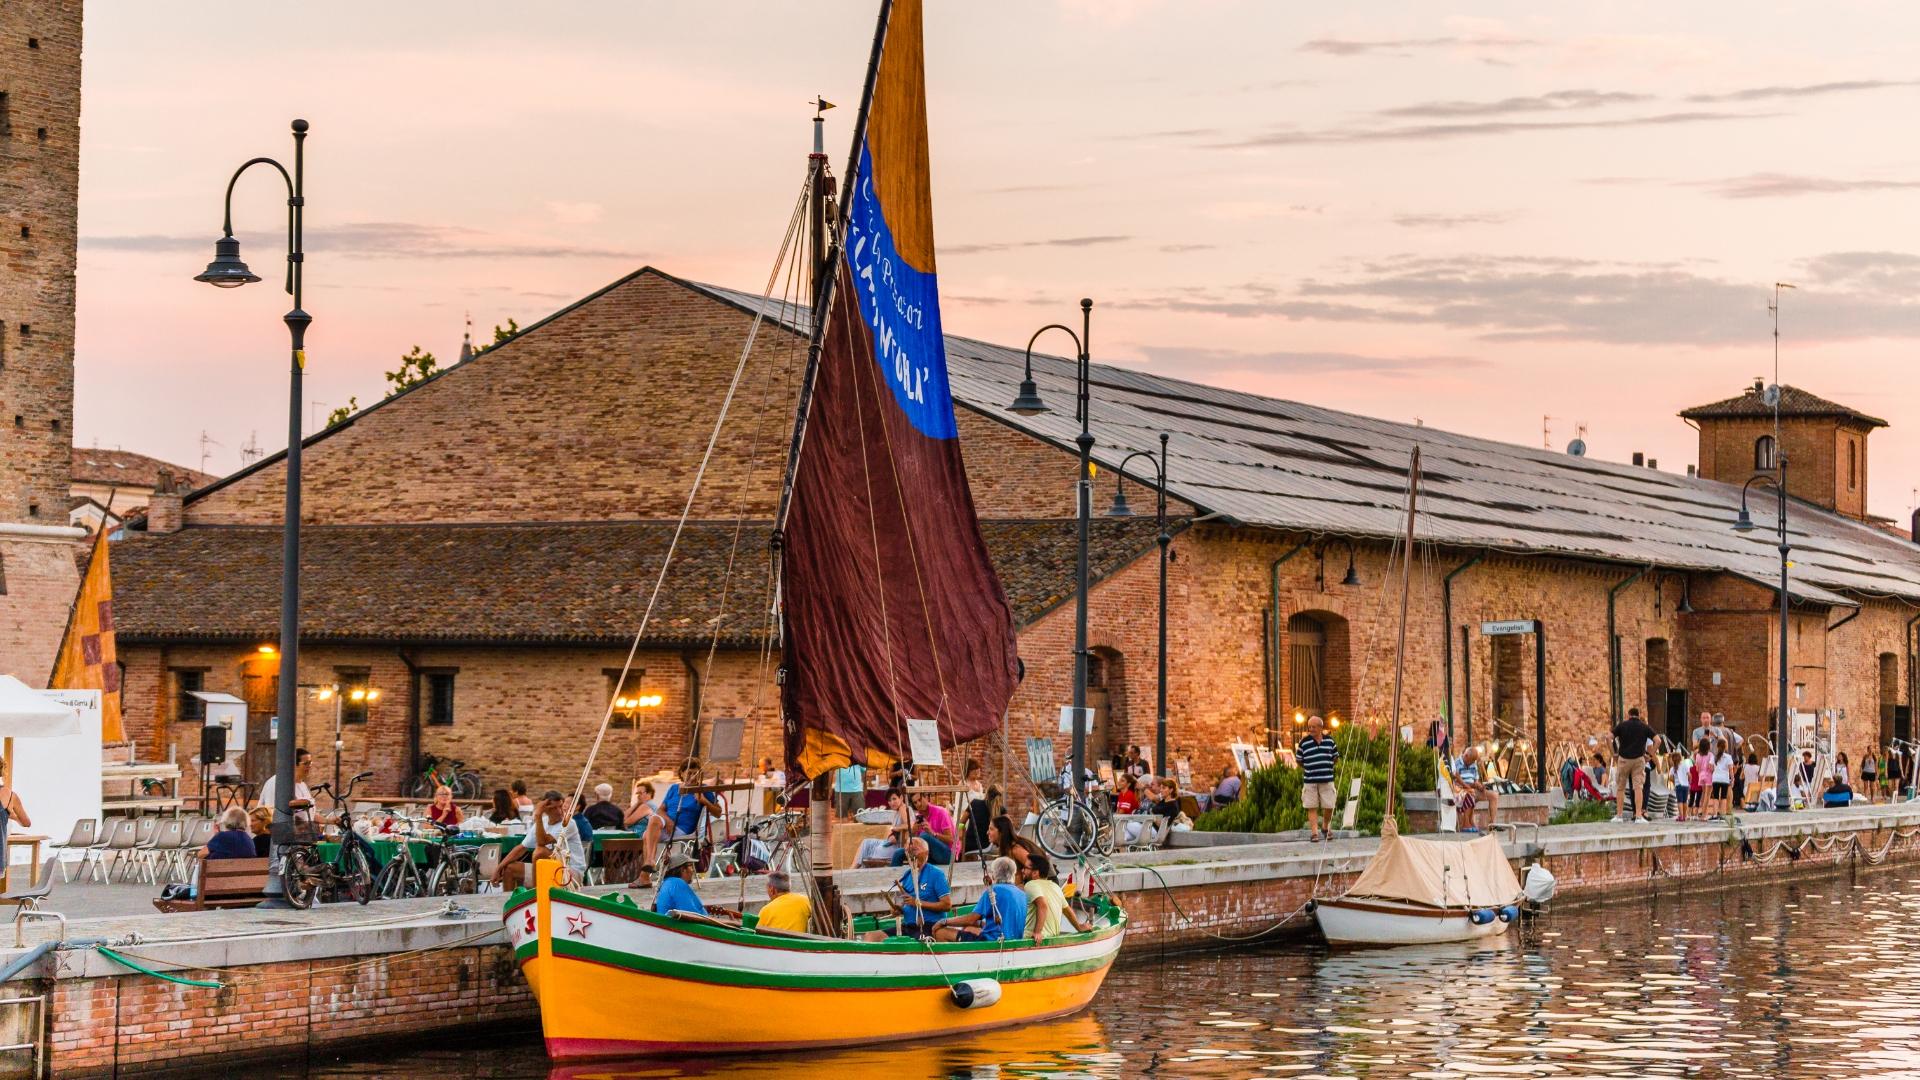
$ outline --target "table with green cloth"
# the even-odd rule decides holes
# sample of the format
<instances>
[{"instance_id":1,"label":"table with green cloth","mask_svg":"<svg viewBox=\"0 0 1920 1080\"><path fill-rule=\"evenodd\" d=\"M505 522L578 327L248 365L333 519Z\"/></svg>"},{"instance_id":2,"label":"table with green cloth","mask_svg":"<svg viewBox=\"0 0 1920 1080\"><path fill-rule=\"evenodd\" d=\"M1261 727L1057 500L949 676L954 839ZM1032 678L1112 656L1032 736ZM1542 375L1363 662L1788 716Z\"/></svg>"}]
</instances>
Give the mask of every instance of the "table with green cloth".
<instances>
[{"instance_id":1,"label":"table with green cloth","mask_svg":"<svg viewBox=\"0 0 1920 1080\"><path fill-rule=\"evenodd\" d=\"M503 856L523 842L524 835L493 836L489 835L457 835L450 840L454 846L473 848L496 846ZM382 866L397 855L401 842L400 838L370 838L376 857ZM606 840L637 838L637 833L624 830L595 830L592 848L597 851L602 849ZM432 842L415 837L407 843L416 864L426 865L427 851ZM338 856L339 842L328 841L317 844L318 853L323 860L330 863Z\"/></svg>"}]
</instances>

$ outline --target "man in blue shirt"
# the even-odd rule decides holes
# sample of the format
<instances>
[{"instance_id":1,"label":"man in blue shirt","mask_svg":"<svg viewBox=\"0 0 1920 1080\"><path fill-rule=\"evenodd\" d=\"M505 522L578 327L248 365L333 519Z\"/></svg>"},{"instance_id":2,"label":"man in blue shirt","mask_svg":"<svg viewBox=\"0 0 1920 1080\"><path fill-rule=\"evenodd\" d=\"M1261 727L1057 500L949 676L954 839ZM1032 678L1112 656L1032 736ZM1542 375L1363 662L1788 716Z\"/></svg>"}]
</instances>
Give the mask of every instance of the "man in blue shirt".
<instances>
[{"instance_id":1,"label":"man in blue shirt","mask_svg":"<svg viewBox=\"0 0 1920 1080\"><path fill-rule=\"evenodd\" d=\"M986 885L972 912L966 915L941 920L935 927L937 939L944 941L1001 941L1025 936L1028 902L1027 894L1014 882L1018 872L1017 864L1011 858L1000 857L989 861L983 871Z\"/></svg>"},{"instance_id":2,"label":"man in blue shirt","mask_svg":"<svg viewBox=\"0 0 1920 1080\"><path fill-rule=\"evenodd\" d=\"M699 828L702 809L718 814L724 813L720 800L711 792L685 792L677 780L668 789L660 804L661 811L673 822L675 830L674 838L683 838L695 835Z\"/></svg>"},{"instance_id":3,"label":"man in blue shirt","mask_svg":"<svg viewBox=\"0 0 1920 1080\"><path fill-rule=\"evenodd\" d=\"M909 840L906 849L909 865L901 877L885 895L888 905L899 917L899 936L925 938L933 935L934 921L940 913L951 910L952 905L948 880L942 869L929 864L929 848L925 840L917 836ZM885 940L888 935L883 931L876 930L865 936L867 940Z\"/></svg>"},{"instance_id":4,"label":"man in blue shirt","mask_svg":"<svg viewBox=\"0 0 1920 1080\"><path fill-rule=\"evenodd\" d=\"M1456 804L1458 832L1477 833L1482 831L1476 824L1477 807L1484 802L1487 807L1490 826L1497 813L1497 794L1484 784L1478 748L1469 745L1452 764L1453 781Z\"/></svg>"},{"instance_id":5,"label":"man in blue shirt","mask_svg":"<svg viewBox=\"0 0 1920 1080\"><path fill-rule=\"evenodd\" d=\"M707 910L690 883L693 876L694 859L683 852L676 852L667 859L661 882L656 892L654 910L656 914L668 915L675 911L682 911L700 915L708 915Z\"/></svg>"}]
</instances>

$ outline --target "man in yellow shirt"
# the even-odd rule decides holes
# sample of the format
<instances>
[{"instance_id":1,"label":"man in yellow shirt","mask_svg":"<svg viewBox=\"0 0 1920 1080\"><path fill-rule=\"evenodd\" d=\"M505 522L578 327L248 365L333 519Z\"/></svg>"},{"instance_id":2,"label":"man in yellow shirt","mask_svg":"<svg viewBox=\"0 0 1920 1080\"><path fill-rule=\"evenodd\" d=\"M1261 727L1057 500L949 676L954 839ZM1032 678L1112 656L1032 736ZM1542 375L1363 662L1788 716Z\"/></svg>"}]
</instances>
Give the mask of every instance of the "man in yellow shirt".
<instances>
[{"instance_id":1,"label":"man in yellow shirt","mask_svg":"<svg viewBox=\"0 0 1920 1080\"><path fill-rule=\"evenodd\" d=\"M1027 935L1037 944L1061 934L1063 919L1070 923L1076 932L1086 931L1087 926L1069 904L1060 886L1053 880L1050 862L1042 852L1029 852L1027 864L1019 870L1018 878L1029 899L1027 923Z\"/></svg>"},{"instance_id":2,"label":"man in yellow shirt","mask_svg":"<svg viewBox=\"0 0 1920 1080\"><path fill-rule=\"evenodd\" d=\"M757 913L756 928L799 933L808 933L811 913L810 901L805 894L791 892L789 877L785 872L775 871L766 875L769 900Z\"/></svg>"}]
</instances>

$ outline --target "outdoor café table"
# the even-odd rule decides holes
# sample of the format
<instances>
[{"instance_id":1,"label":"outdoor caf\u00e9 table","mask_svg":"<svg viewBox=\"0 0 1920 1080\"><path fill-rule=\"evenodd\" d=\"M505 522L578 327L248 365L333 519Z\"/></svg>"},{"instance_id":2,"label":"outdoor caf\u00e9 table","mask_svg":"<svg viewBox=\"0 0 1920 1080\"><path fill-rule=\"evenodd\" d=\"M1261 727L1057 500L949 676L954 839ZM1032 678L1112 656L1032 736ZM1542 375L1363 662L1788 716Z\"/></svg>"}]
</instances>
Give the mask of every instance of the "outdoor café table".
<instances>
[{"instance_id":1,"label":"outdoor caf\u00e9 table","mask_svg":"<svg viewBox=\"0 0 1920 1080\"><path fill-rule=\"evenodd\" d=\"M463 834L453 838L452 843L457 846L472 847L497 846L503 855L522 843L525 834L496 835L479 835ZM595 851L603 849L603 841L611 839L634 839L639 835L629 830L595 830L592 846Z\"/></svg>"},{"instance_id":2,"label":"outdoor caf\u00e9 table","mask_svg":"<svg viewBox=\"0 0 1920 1080\"><path fill-rule=\"evenodd\" d=\"M399 851L400 839L391 837L369 837L378 863L383 866L397 855ZM340 845L338 841L325 841L317 844L316 849L319 856L324 862L331 863L336 859L339 853ZM407 845L416 864L424 865L427 861L426 844L413 840Z\"/></svg>"}]
</instances>

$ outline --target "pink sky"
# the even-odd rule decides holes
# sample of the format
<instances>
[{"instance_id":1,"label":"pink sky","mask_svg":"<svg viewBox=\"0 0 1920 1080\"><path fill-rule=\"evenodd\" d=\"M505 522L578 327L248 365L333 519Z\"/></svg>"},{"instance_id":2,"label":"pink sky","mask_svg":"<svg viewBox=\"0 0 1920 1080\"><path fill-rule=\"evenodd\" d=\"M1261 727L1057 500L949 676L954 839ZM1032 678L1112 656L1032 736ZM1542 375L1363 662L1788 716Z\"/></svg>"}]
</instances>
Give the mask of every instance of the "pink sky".
<instances>
[{"instance_id":1,"label":"pink sky","mask_svg":"<svg viewBox=\"0 0 1920 1080\"><path fill-rule=\"evenodd\" d=\"M1593 455L1619 461L1642 449L1676 472L1694 459L1694 433L1672 414L1771 375L1769 284L1795 282L1782 311L1782 379L1891 421L1874 439L1872 510L1904 519L1920 479L1920 381L1911 376L1920 323L1920 155L1908 137L1920 91L1911 62L1920 8L1874 1L1760 9L1751 4L1478 5L1462 14L1404 2L1349 8L1196 0L1068 0L1058 3L928 0L928 59L940 266L948 331L1015 344L1094 297L1096 360L1537 446L1547 415L1558 447L1584 422ZM873 2L735 5L576 3L558 6L414 1L397 5L91 5L86 30L76 438L199 466L204 429L210 472L231 471L251 435L268 451L285 444L285 296L275 288L282 194L258 170L243 181L235 217L261 285L226 293L190 281L210 255L225 178L247 156L288 153L287 120L309 119L309 412L382 395L382 374L414 343L451 360L468 310L477 328L538 318L642 265L745 289L764 282L801 177L814 93L849 106L829 114L829 150L841 166L872 26Z\"/></svg>"}]
</instances>

